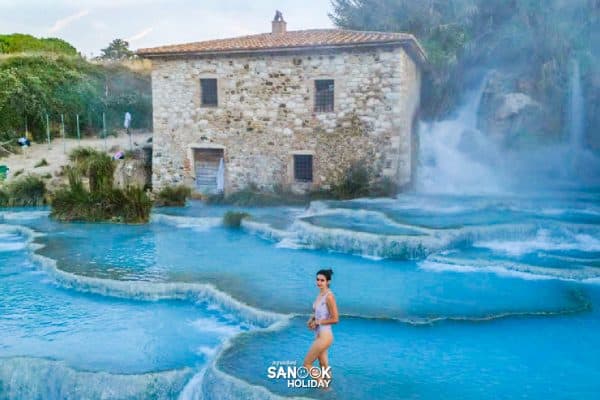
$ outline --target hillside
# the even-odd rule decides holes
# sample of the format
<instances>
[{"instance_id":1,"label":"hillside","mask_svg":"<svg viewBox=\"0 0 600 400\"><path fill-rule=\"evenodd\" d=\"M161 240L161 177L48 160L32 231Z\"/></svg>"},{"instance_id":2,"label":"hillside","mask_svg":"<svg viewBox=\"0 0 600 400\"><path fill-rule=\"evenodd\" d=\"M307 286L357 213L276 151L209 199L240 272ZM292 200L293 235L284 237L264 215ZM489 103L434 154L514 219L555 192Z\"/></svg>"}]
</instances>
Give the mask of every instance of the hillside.
<instances>
[{"instance_id":1,"label":"hillside","mask_svg":"<svg viewBox=\"0 0 600 400\"><path fill-rule=\"evenodd\" d=\"M27 35L14 34L0 36L0 46L4 49L0 61L0 143L14 144L17 137L24 135L26 129L35 141L46 140L46 115L49 122L51 136L61 136L61 115L65 122L65 134L74 138L77 132L76 121L78 115L81 134L95 135L102 131L104 115L107 134L121 127L123 115L127 110L133 115L132 127L136 129L151 129L152 118L150 77L148 69L136 67L132 69L122 63L108 63L90 62L77 54L73 46L59 39L37 39Z\"/></svg>"},{"instance_id":2,"label":"hillside","mask_svg":"<svg viewBox=\"0 0 600 400\"><path fill-rule=\"evenodd\" d=\"M55 38L36 38L33 36L26 34L17 34L4 35L0 35L0 54L24 53L25 52L48 52L58 54L72 55L73 56L77 55L77 50L67 42L61 39Z\"/></svg>"}]
</instances>

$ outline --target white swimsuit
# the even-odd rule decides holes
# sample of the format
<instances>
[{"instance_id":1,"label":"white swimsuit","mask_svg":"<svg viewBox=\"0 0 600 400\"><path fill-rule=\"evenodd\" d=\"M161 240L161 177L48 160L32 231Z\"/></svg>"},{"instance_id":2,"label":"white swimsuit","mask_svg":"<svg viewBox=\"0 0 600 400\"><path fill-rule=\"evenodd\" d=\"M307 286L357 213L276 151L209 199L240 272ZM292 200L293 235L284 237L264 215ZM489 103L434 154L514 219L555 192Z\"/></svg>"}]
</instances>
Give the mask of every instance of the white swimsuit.
<instances>
[{"instance_id":1,"label":"white swimsuit","mask_svg":"<svg viewBox=\"0 0 600 400\"><path fill-rule=\"evenodd\" d=\"M315 315L316 320L330 319L331 317L329 310L327 306L326 301L327 296L330 292L329 290L323 295L318 297L315 303L313 303L313 308ZM324 325L317 325L315 332L315 335L318 336L320 332L327 331L332 333L332 327L328 323Z\"/></svg>"}]
</instances>

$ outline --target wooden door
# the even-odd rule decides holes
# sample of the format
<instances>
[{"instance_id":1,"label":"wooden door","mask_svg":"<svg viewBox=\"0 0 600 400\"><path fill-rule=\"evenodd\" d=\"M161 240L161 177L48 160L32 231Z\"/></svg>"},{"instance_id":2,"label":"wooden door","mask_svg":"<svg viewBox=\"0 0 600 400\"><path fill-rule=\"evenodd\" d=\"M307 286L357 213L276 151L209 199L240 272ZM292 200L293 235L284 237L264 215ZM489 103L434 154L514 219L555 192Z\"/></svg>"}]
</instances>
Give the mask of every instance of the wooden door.
<instances>
[{"instance_id":1,"label":"wooden door","mask_svg":"<svg viewBox=\"0 0 600 400\"><path fill-rule=\"evenodd\" d=\"M196 180L196 190L201 193L208 194L213 194L218 192L217 184L220 162L223 157L223 149L194 149L194 165Z\"/></svg>"}]
</instances>

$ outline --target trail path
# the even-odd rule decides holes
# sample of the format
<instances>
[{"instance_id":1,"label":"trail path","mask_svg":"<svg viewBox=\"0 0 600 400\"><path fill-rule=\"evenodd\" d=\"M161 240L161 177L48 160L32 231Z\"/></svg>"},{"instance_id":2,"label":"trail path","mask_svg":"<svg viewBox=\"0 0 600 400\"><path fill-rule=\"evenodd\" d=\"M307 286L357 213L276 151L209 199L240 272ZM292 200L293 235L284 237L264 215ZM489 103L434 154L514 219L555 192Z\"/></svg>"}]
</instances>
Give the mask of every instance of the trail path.
<instances>
[{"instance_id":1,"label":"trail path","mask_svg":"<svg viewBox=\"0 0 600 400\"><path fill-rule=\"evenodd\" d=\"M116 152L129 150L129 137L123 133L116 137L114 136L107 137L106 140L99 138L82 138L80 143L75 139L66 138L64 142L62 138L54 139L49 147L47 143L40 144L35 142L29 148L22 148L21 154L11 155L0 159L0 165L7 165L9 169L7 180L14 179L15 172L23 170L19 177L30 173L42 176L49 173L54 177L56 171L60 171L61 167L68 164L68 155L70 151L80 146L85 147L92 147L98 150L105 151L112 155ZM147 144L147 140L153 135L149 132L137 132L133 134L134 149ZM48 166L35 167L43 158L48 162Z\"/></svg>"}]
</instances>

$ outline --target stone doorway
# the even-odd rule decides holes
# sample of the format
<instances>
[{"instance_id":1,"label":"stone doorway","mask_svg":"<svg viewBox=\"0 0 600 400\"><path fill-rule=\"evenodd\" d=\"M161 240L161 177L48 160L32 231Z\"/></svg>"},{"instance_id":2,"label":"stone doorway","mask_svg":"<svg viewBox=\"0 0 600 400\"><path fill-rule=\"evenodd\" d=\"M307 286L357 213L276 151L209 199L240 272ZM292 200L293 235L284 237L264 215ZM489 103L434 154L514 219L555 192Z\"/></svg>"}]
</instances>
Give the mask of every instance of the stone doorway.
<instances>
[{"instance_id":1,"label":"stone doorway","mask_svg":"<svg viewBox=\"0 0 600 400\"><path fill-rule=\"evenodd\" d=\"M194 151L194 167L196 183L196 191L205 194L214 194L222 192L224 188L224 149L206 148L196 148Z\"/></svg>"}]
</instances>

